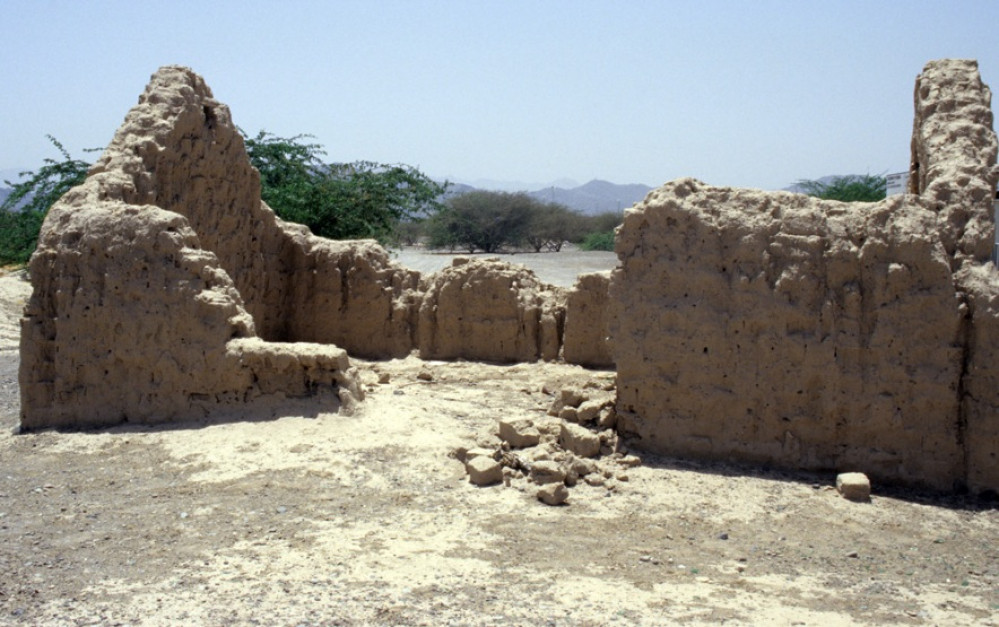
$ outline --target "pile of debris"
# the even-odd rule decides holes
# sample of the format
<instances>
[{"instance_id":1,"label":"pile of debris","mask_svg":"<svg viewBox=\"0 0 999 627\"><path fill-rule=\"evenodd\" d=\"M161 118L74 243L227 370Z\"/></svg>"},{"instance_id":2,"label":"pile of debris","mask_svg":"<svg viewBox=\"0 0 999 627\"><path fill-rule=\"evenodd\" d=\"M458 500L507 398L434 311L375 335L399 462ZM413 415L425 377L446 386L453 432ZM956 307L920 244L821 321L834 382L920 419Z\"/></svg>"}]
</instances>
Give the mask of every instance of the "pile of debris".
<instances>
[{"instance_id":1,"label":"pile of debris","mask_svg":"<svg viewBox=\"0 0 999 627\"><path fill-rule=\"evenodd\" d=\"M621 482L628 481L627 470L642 463L637 456L620 451L618 437L614 429L615 421L613 384L604 387L592 382L581 388L568 388L555 392L546 388L541 391L554 397L548 416L541 418L506 418L498 420L498 430L479 439L477 447L456 449L454 456L464 464L471 483L480 486L503 484L533 495L547 505L564 505L569 497L569 489L581 483L614 492Z\"/></svg>"}]
</instances>

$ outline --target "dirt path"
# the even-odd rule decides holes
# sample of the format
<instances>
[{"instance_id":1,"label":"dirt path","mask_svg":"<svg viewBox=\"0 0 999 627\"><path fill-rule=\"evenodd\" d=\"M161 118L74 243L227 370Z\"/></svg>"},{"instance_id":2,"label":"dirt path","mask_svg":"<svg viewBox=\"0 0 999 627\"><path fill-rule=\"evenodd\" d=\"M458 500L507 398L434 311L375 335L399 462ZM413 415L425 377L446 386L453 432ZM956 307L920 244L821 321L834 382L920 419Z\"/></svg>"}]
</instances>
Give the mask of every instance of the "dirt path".
<instances>
[{"instance_id":1,"label":"dirt path","mask_svg":"<svg viewBox=\"0 0 999 627\"><path fill-rule=\"evenodd\" d=\"M978 501L878 489L870 505L845 502L830 487L833 478L691 464L647 457L611 490L581 484L571 490L570 506L547 507L516 487L477 488L469 484L452 450L474 443L503 416L541 417L552 400L541 389L608 381L612 374L547 363L507 366L410 360L359 362L369 393L361 411L352 417L324 413L318 405L298 404L295 416L264 422L187 425L181 428L119 428L96 432L16 434L16 397L0 405L0 624L131 625L193 624L336 625L658 625L662 624L803 625L855 624L999 625L999 512ZM0 347L0 392L10 398L17 354ZM13 317L25 286L0 278L0 305Z\"/></svg>"}]
</instances>

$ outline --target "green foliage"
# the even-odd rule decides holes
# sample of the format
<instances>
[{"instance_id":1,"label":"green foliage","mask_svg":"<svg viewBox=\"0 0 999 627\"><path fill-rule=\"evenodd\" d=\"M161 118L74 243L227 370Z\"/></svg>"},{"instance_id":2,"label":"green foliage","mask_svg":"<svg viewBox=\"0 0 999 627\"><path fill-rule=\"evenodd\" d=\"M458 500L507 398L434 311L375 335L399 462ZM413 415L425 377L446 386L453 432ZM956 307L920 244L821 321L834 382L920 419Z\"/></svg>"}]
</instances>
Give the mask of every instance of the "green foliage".
<instances>
[{"instance_id":1,"label":"green foliage","mask_svg":"<svg viewBox=\"0 0 999 627\"><path fill-rule=\"evenodd\" d=\"M444 208L430 218L428 225L429 247L434 248L463 249L470 253L480 250L487 253L497 252L504 247L519 245L526 236L532 211L538 202L526 194L476 190L448 199Z\"/></svg>"},{"instance_id":2,"label":"green foliage","mask_svg":"<svg viewBox=\"0 0 999 627\"><path fill-rule=\"evenodd\" d=\"M595 232L588 233L580 244L580 249L587 251L614 251L614 245L615 235L613 230L609 231Z\"/></svg>"},{"instance_id":3,"label":"green foliage","mask_svg":"<svg viewBox=\"0 0 999 627\"><path fill-rule=\"evenodd\" d=\"M325 153L318 144L307 142L308 134L283 139L261 130L255 138L244 137L251 163L261 172L262 199L283 219L307 225L317 235L333 239L374 238L386 241L392 238L395 230L402 221L411 221L423 215L436 213L442 206L438 199L446 190L447 183L439 184L410 166L382 164L366 161L343 164L324 164L320 158Z\"/></svg>"},{"instance_id":4,"label":"green foliage","mask_svg":"<svg viewBox=\"0 0 999 627\"><path fill-rule=\"evenodd\" d=\"M572 211L566 206L555 203L545 203L534 200L531 206L528 224L524 240L537 252L541 252L542 248L552 252L559 252L566 241L570 241L578 237L581 227L583 216Z\"/></svg>"},{"instance_id":5,"label":"green foliage","mask_svg":"<svg viewBox=\"0 0 999 627\"><path fill-rule=\"evenodd\" d=\"M19 172L19 178L27 179L18 183L4 180L5 184L12 187L12 192L0 206L0 264L26 263L35 249L42 222L50 207L67 191L85 180L90 164L84 161L73 159L66 149L52 135L46 135L62 156L61 162L47 157L43 166L36 171Z\"/></svg>"},{"instance_id":6,"label":"green foliage","mask_svg":"<svg viewBox=\"0 0 999 627\"><path fill-rule=\"evenodd\" d=\"M886 180L885 176L869 175L850 175L839 177L835 177L828 183L810 180L801 180L797 184L804 194L824 199L848 202L875 202L886 198Z\"/></svg>"}]
</instances>

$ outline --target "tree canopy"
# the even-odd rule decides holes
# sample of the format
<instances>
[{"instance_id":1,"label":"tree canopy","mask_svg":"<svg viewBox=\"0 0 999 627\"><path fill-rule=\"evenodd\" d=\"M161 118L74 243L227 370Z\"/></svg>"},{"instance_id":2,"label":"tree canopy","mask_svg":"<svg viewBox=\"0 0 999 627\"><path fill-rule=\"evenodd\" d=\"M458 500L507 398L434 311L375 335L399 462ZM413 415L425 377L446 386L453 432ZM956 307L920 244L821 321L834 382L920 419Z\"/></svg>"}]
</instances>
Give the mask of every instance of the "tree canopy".
<instances>
[{"instance_id":1,"label":"tree canopy","mask_svg":"<svg viewBox=\"0 0 999 627\"><path fill-rule=\"evenodd\" d=\"M35 171L26 171L19 173L20 182L3 181L13 189L0 206L0 264L23 263L27 262L34 250L43 220L50 207L67 191L85 180L90 164L83 160L73 159L63 145L51 135L45 135L62 156L62 161L46 157L42 167Z\"/></svg>"},{"instance_id":2,"label":"tree canopy","mask_svg":"<svg viewBox=\"0 0 999 627\"><path fill-rule=\"evenodd\" d=\"M801 180L796 184L805 194L824 199L848 202L875 202L886 198L886 177L877 175L847 175L849 176L834 177L828 183L815 180Z\"/></svg>"},{"instance_id":3,"label":"tree canopy","mask_svg":"<svg viewBox=\"0 0 999 627\"><path fill-rule=\"evenodd\" d=\"M283 139L262 130L255 138L244 137L251 163L261 172L262 199L283 219L307 225L317 235L333 239L374 238L384 241L389 238L400 223L437 212L442 206L439 199L449 184L435 182L415 168L400 164L384 164L367 161L338 164L325 164L319 157L325 154L320 145L307 141L311 136L305 134Z\"/></svg>"}]
</instances>

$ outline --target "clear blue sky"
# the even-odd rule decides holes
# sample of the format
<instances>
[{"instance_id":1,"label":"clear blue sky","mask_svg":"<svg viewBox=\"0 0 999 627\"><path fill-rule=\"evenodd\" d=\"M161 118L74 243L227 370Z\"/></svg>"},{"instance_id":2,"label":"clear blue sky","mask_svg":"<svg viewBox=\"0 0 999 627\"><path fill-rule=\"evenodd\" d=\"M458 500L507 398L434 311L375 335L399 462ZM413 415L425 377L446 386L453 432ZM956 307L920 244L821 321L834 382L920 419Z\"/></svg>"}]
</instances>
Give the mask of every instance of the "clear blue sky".
<instances>
[{"instance_id":1,"label":"clear blue sky","mask_svg":"<svg viewBox=\"0 0 999 627\"><path fill-rule=\"evenodd\" d=\"M186 64L204 76L218 98L230 106L235 122L251 134L263 128L280 135L313 133L332 161L369 160L416 165L432 176L467 181L494 179L544 185L561 178L656 185L681 176L694 176L712 184L772 189L829 174L894 172L908 168L913 80L928 60L944 57L978 58L984 80L999 89L999 3L993 0L877 2L743 1L632 2L490 1L193 2L0 0L0 169L39 166L45 156L56 156L43 135L51 132L78 156L84 147L104 147L158 66Z\"/></svg>"}]
</instances>

